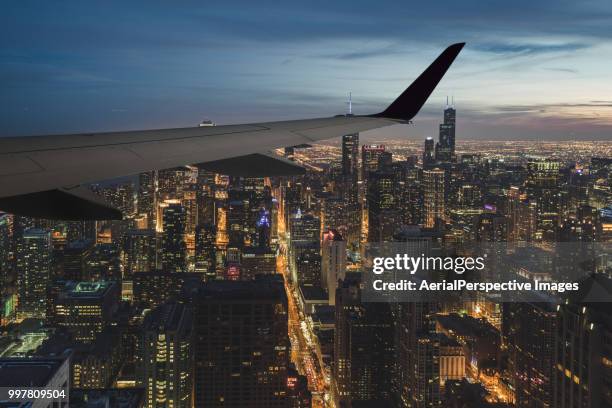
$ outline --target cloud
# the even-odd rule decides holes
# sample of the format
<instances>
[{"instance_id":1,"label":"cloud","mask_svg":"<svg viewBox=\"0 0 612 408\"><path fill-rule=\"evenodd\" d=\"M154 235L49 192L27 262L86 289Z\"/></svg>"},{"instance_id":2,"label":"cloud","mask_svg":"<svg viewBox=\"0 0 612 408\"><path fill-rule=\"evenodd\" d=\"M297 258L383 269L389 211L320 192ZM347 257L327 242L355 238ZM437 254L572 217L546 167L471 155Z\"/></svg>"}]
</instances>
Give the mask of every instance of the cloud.
<instances>
[{"instance_id":1,"label":"cloud","mask_svg":"<svg viewBox=\"0 0 612 408\"><path fill-rule=\"evenodd\" d=\"M386 57L390 56L403 54L400 48L396 46L385 46L377 48L372 48L365 50L360 50L329 55L325 55L325 57L330 58L341 60L349 60L347 61L356 60L377 57Z\"/></svg>"},{"instance_id":2,"label":"cloud","mask_svg":"<svg viewBox=\"0 0 612 408\"><path fill-rule=\"evenodd\" d=\"M479 51L483 52L515 56L520 55L531 55L555 53L576 51L589 48L590 44L580 43L545 44L535 43L523 43L519 44L505 43L484 43L475 45L473 48Z\"/></svg>"}]
</instances>

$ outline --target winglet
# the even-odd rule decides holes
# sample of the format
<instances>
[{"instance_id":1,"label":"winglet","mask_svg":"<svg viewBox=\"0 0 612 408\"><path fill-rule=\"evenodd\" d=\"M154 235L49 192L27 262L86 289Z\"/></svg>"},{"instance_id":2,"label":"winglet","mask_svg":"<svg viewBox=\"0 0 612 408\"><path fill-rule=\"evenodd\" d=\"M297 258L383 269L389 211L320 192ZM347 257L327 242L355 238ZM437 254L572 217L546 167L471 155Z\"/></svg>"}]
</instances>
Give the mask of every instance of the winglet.
<instances>
[{"instance_id":1,"label":"winglet","mask_svg":"<svg viewBox=\"0 0 612 408\"><path fill-rule=\"evenodd\" d=\"M371 116L407 121L411 120L419 111L466 43L457 43L450 46L441 53L436 59L398 98L382 112Z\"/></svg>"}]
</instances>

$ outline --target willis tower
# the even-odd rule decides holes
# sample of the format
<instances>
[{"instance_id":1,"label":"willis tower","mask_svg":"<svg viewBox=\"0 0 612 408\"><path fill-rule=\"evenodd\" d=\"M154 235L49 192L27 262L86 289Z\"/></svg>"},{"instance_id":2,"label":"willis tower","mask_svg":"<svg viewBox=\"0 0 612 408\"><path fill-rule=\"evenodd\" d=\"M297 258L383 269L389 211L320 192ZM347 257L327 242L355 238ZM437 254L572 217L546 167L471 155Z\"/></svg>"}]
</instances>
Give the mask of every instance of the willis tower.
<instances>
[{"instance_id":1,"label":"willis tower","mask_svg":"<svg viewBox=\"0 0 612 408\"><path fill-rule=\"evenodd\" d=\"M444 111L444 123L440 124L439 133L439 140L436 146L436 160L439 162L451 162L455 154L455 134L456 112L454 105L454 101L450 106L447 99L446 109Z\"/></svg>"}]
</instances>

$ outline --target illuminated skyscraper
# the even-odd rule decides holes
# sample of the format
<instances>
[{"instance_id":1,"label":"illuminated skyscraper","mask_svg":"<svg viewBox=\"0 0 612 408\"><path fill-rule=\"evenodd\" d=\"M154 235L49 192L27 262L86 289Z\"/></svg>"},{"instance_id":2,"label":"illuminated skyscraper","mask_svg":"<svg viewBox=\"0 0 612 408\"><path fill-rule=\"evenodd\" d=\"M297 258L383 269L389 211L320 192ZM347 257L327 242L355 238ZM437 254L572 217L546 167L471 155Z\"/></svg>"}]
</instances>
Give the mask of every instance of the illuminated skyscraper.
<instances>
[{"instance_id":1,"label":"illuminated skyscraper","mask_svg":"<svg viewBox=\"0 0 612 408\"><path fill-rule=\"evenodd\" d=\"M437 168L430 170L424 170L423 173L424 199L424 226L428 228L433 228L439 220L445 220L445 171L441 169Z\"/></svg>"},{"instance_id":2,"label":"illuminated skyscraper","mask_svg":"<svg viewBox=\"0 0 612 408\"><path fill-rule=\"evenodd\" d=\"M394 373L394 342L393 327L389 303L361 303L360 287L360 277L358 273L347 274L345 278L337 289L335 306L336 326L334 341L333 387L339 401L349 406L358 402L371 403L377 401L383 406L388 406L388 402L391 396L391 384Z\"/></svg>"},{"instance_id":3,"label":"illuminated skyscraper","mask_svg":"<svg viewBox=\"0 0 612 408\"><path fill-rule=\"evenodd\" d=\"M323 234L321 262L322 266L322 287L327 290L329 297L329 305L335 305L335 297L338 280L345 279L347 251L347 243L337 230L331 230Z\"/></svg>"},{"instance_id":4,"label":"illuminated skyscraper","mask_svg":"<svg viewBox=\"0 0 612 408\"><path fill-rule=\"evenodd\" d=\"M288 333L287 299L282 280L275 276L268 276L249 281L216 281L207 283L195 294L194 325L195 369L194 373L195 407L287 407L287 378L289 363L290 345Z\"/></svg>"},{"instance_id":5,"label":"illuminated skyscraper","mask_svg":"<svg viewBox=\"0 0 612 408\"><path fill-rule=\"evenodd\" d=\"M560 165L559 161L535 159L529 161L527 165L528 176L525 185L527 198L535 202L537 211L536 220L536 227L535 240L555 241L556 237L559 220L560 211L559 192L560 188L559 184L559 175Z\"/></svg>"},{"instance_id":6,"label":"illuminated skyscraper","mask_svg":"<svg viewBox=\"0 0 612 408\"><path fill-rule=\"evenodd\" d=\"M290 250L289 254L290 268L292 272L292 280L310 284L320 284L320 268L320 256L320 219L310 214L303 215L299 210L290 220ZM301 268L302 276L298 273L298 268Z\"/></svg>"},{"instance_id":7,"label":"illuminated skyscraper","mask_svg":"<svg viewBox=\"0 0 612 408\"><path fill-rule=\"evenodd\" d=\"M130 279L133 274L139 272L150 272L155 269L156 251L155 252L156 239L154 230L147 229L145 230L132 230L127 233L124 241L123 250L125 258L125 263L124 278Z\"/></svg>"},{"instance_id":8,"label":"illuminated skyscraper","mask_svg":"<svg viewBox=\"0 0 612 408\"><path fill-rule=\"evenodd\" d=\"M23 318L44 318L46 310L46 302L47 288L50 281L51 267L51 253L52 249L50 232L42 229L27 229L23 233L20 239L17 243L16 254L16 268L19 292L18 317Z\"/></svg>"},{"instance_id":9,"label":"illuminated skyscraper","mask_svg":"<svg viewBox=\"0 0 612 408\"><path fill-rule=\"evenodd\" d=\"M422 157L423 163L423 168L426 169L433 165L435 162L434 141L432 137L427 137L425 141L424 148L423 159Z\"/></svg>"},{"instance_id":10,"label":"illuminated skyscraper","mask_svg":"<svg viewBox=\"0 0 612 408\"><path fill-rule=\"evenodd\" d=\"M396 174L389 172L378 171L370 173L368 185L367 203L368 207L368 242L379 242L391 240L395 231L401 224L401 210L397 202L397 195Z\"/></svg>"},{"instance_id":11,"label":"illuminated skyscraper","mask_svg":"<svg viewBox=\"0 0 612 408\"><path fill-rule=\"evenodd\" d=\"M139 175L137 205L137 213L147 215L148 228L155 228L155 205L156 193L155 195L156 177L157 173L153 171L141 173Z\"/></svg>"},{"instance_id":12,"label":"illuminated skyscraper","mask_svg":"<svg viewBox=\"0 0 612 408\"><path fill-rule=\"evenodd\" d=\"M342 174L345 176L350 176L356 180L358 176L358 162L359 140L359 133L354 134L344 135L342 138Z\"/></svg>"},{"instance_id":13,"label":"illuminated skyscraper","mask_svg":"<svg viewBox=\"0 0 612 408\"><path fill-rule=\"evenodd\" d=\"M53 302L53 313L52 320L59 326L65 328L73 335L76 340L84 342L93 342L97 336L105 327L109 326L119 307L120 291L117 282L107 281L97 282L67 282Z\"/></svg>"},{"instance_id":14,"label":"illuminated skyscraper","mask_svg":"<svg viewBox=\"0 0 612 408\"><path fill-rule=\"evenodd\" d=\"M141 354L137 367L137 386L145 389L145 407L158 408L192 408L192 385L193 361L191 337L192 325L192 310L187 306L180 303L167 303L155 309L146 315L142 328L139 350Z\"/></svg>"},{"instance_id":15,"label":"illuminated skyscraper","mask_svg":"<svg viewBox=\"0 0 612 408\"><path fill-rule=\"evenodd\" d=\"M368 179L370 173L375 172L379 170L379 158L386 150L385 145L362 145L362 178L364 181Z\"/></svg>"},{"instance_id":16,"label":"illuminated skyscraper","mask_svg":"<svg viewBox=\"0 0 612 408\"><path fill-rule=\"evenodd\" d=\"M198 172L196 187L197 188L196 193L197 207L198 213L197 222L199 225L204 224L216 224L215 186L215 174L201 169L199 169Z\"/></svg>"},{"instance_id":17,"label":"illuminated skyscraper","mask_svg":"<svg viewBox=\"0 0 612 408\"><path fill-rule=\"evenodd\" d=\"M161 258L162 260L162 267L164 271L173 272L182 272L186 270L186 245L184 240L186 216L185 208L180 203L170 203L167 207L163 208L163 225L162 248Z\"/></svg>"},{"instance_id":18,"label":"illuminated skyscraper","mask_svg":"<svg viewBox=\"0 0 612 408\"><path fill-rule=\"evenodd\" d=\"M201 224L196 227L195 246L195 271L197 272L204 273L207 279L214 279L216 276L216 227L211 224Z\"/></svg>"},{"instance_id":19,"label":"illuminated skyscraper","mask_svg":"<svg viewBox=\"0 0 612 408\"><path fill-rule=\"evenodd\" d=\"M246 248L242 251L241 264L241 279L252 279L259 275L273 274L276 273L276 255L274 251L268 248L262 247L249 247L251 248Z\"/></svg>"},{"instance_id":20,"label":"illuminated skyscraper","mask_svg":"<svg viewBox=\"0 0 612 408\"><path fill-rule=\"evenodd\" d=\"M447 99L447 105L444 111L444 123L440 124L439 131L439 140L436 146L436 153L435 151L436 160L440 162L449 162L453 160L455 156L455 137L456 111L453 105L448 105L448 97Z\"/></svg>"},{"instance_id":21,"label":"illuminated skyscraper","mask_svg":"<svg viewBox=\"0 0 612 408\"><path fill-rule=\"evenodd\" d=\"M542 296L542 302L512 302L504 305L503 312L504 341L508 350L509 380L514 389L517 408L541 408L552 407L552 390L553 384L552 377L554 368L554 344L557 327L557 317L553 303L554 299L547 299Z\"/></svg>"},{"instance_id":22,"label":"illuminated skyscraper","mask_svg":"<svg viewBox=\"0 0 612 408\"><path fill-rule=\"evenodd\" d=\"M557 408L591 408L612 406L612 385L609 380L612 375L612 314L609 301L599 302L595 299L608 300L612 298L612 279L602 274L595 274L580 282L580 290L569 296L564 304L560 305L558 311L557 333L555 337L555 362L553 372L553 401L551 406ZM594 297L591 301L591 291Z\"/></svg>"},{"instance_id":23,"label":"illuminated skyscraper","mask_svg":"<svg viewBox=\"0 0 612 408\"><path fill-rule=\"evenodd\" d=\"M9 280L10 255L12 244L12 228L10 216L8 214L0 213L0 299L2 299L5 286Z\"/></svg>"}]
</instances>

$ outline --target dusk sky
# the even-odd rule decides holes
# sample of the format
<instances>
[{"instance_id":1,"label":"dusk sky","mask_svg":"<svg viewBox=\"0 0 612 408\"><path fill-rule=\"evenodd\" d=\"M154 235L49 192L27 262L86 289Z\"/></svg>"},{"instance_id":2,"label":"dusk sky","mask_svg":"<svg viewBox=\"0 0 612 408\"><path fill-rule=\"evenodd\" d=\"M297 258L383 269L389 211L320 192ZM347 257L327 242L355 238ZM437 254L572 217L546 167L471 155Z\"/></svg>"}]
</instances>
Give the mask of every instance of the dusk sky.
<instances>
[{"instance_id":1,"label":"dusk sky","mask_svg":"<svg viewBox=\"0 0 612 408\"><path fill-rule=\"evenodd\" d=\"M0 136L196 126L204 118L223 124L328 116L345 112L348 91L352 91L354 114L376 113L392 101L448 44L464 41L468 43L415 121L414 127L400 126L369 133L372 138L406 136L413 138L435 136L447 95L454 96L458 112L457 138L493 139L610 139L612 135L612 3L608 0L584 1L431 1L412 6L406 1L241 1L207 2L117 1L92 2L82 1L14 1L4 4L0 19Z\"/></svg>"}]
</instances>

